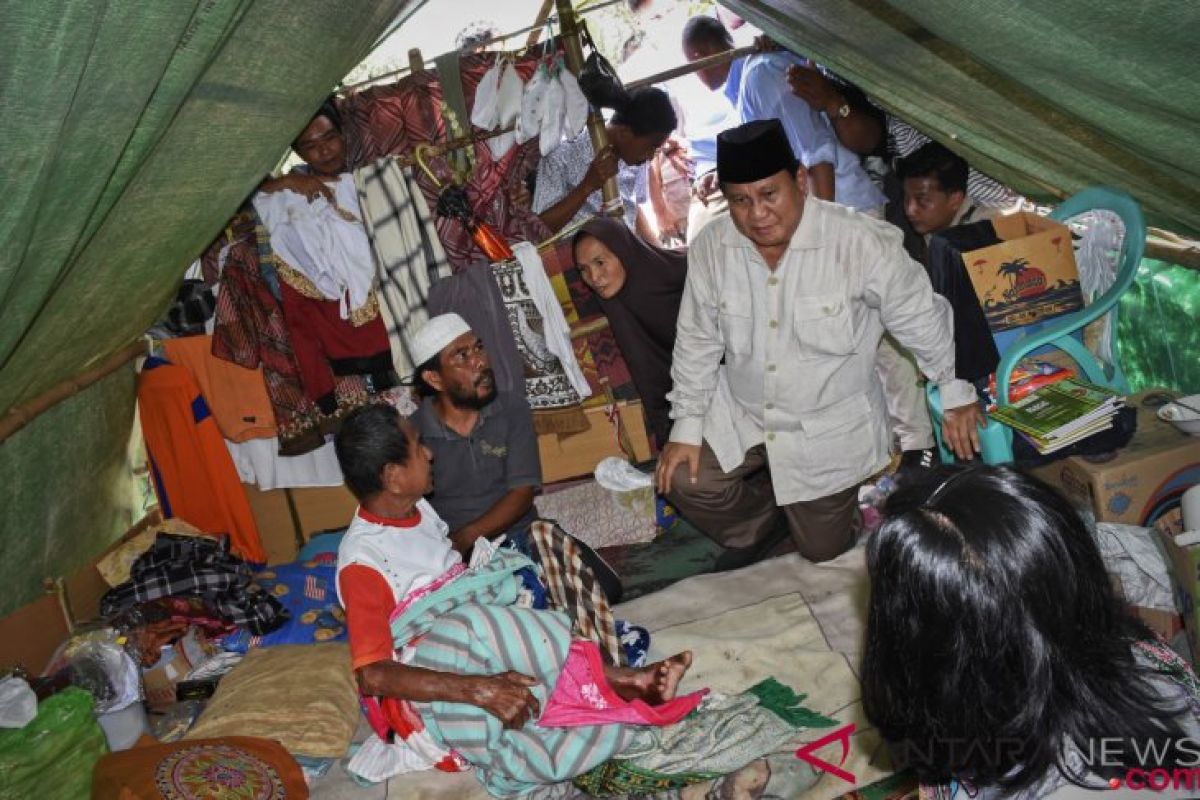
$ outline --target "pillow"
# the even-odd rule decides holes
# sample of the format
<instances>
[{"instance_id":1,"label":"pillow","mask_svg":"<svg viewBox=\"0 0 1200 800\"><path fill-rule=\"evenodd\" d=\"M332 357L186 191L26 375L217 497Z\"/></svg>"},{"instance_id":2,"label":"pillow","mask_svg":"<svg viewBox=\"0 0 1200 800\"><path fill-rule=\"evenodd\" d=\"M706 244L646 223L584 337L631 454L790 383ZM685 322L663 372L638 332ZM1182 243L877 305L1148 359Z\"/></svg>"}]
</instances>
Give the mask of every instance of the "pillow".
<instances>
[{"instance_id":1,"label":"pillow","mask_svg":"<svg viewBox=\"0 0 1200 800\"><path fill-rule=\"evenodd\" d=\"M192 730L185 736L186 740L227 736L247 736L278 740L291 754L319 758L340 758L346 754L359 719L360 712L356 686L352 672L348 644L335 643L311 645L287 645L253 650L220 681L217 690Z\"/></svg>"},{"instance_id":2,"label":"pillow","mask_svg":"<svg viewBox=\"0 0 1200 800\"><path fill-rule=\"evenodd\" d=\"M293 758L276 742L244 737L159 744L145 736L134 748L105 756L97 763L93 775L92 796L133 800L158 800L162 798L227 797L248 800L301 800L310 796L303 773Z\"/></svg>"},{"instance_id":3,"label":"pillow","mask_svg":"<svg viewBox=\"0 0 1200 800\"><path fill-rule=\"evenodd\" d=\"M335 562L339 547L347 528L343 527L315 533L298 553L296 560L301 562L310 560L326 554L331 554Z\"/></svg>"},{"instance_id":4,"label":"pillow","mask_svg":"<svg viewBox=\"0 0 1200 800\"><path fill-rule=\"evenodd\" d=\"M280 628L264 635L252 635L247 629L242 629L222 639L222 647L227 650L242 653L254 647L267 647L285 644L306 644L341 641L347 638L344 612L339 603L336 591L336 554L326 554L307 561L299 561L265 568L254 576L253 581L262 591L275 597L291 616Z\"/></svg>"}]
</instances>

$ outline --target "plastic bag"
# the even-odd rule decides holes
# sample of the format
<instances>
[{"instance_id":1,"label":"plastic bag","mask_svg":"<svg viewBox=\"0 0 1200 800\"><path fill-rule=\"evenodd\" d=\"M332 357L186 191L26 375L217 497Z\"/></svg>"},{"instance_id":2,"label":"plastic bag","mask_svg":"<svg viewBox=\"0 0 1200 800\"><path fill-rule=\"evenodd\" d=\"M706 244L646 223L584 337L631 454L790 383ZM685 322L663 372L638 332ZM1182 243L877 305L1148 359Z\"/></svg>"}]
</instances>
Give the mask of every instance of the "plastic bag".
<instances>
[{"instance_id":1,"label":"plastic bag","mask_svg":"<svg viewBox=\"0 0 1200 800\"><path fill-rule=\"evenodd\" d=\"M37 711L37 704L36 695L24 679L17 677L8 677L0 681L0 728L22 728L35 718Z\"/></svg>"},{"instance_id":2,"label":"plastic bag","mask_svg":"<svg viewBox=\"0 0 1200 800\"><path fill-rule=\"evenodd\" d=\"M578 87L592 106L617 109L624 104L628 96L623 84L609 61L599 52L585 26L582 31L584 43L588 45L592 51L586 58L578 75Z\"/></svg>"},{"instance_id":3,"label":"plastic bag","mask_svg":"<svg viewBox=\"0 0 1200 800\"><path fill-rule=\"evenodd\" d=\"M586 123L589 110L587 99L581 92L577 79L569 69L563 68L559 76L564 91L565 103L565 112L563 124L563 134L568 138L573 138L582 132Z\"/></svg>"},{"instance_id":4,"label":"plastic bag","mask_svg":"<svg viewBox=\"0 0 1200 800\"><path fill-rule=\"evenodd\" d=\"M107 751L105 737L94 717L92 699L86 691L72 687L41 701L35 719L21 729L0 730L0 800L85 800L90 797L93 766Z\"/></svg>"},{"instance_id":5,"label":"plastic bag","mask_svg":"<svg viewBox=\"0 0 1200 800\"><path fill-rule=\"evenodd\" d=\"M542 110L539 120L539 146L541 154L544 157L557 147L562 137L562 129L565 111L565 93L559 74L566 71L561 65L561 61L557 60L547 71L548 81L542 100Z\"/></svg>"}]
</instances>

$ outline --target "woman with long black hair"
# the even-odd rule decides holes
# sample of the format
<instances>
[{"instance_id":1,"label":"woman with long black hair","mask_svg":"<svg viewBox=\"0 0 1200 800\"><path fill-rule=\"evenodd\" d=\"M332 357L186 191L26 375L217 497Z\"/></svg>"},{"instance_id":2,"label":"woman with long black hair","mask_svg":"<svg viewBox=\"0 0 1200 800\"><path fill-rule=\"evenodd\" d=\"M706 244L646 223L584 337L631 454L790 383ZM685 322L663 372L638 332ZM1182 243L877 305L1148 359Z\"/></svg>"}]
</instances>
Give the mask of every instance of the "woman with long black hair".
<instances>
[{"instance_id":1,"label":"woman with long black hair","mask_svg":"<svg viewBox=\"0 0 1200 800\"><path fill-rule=\"evenodd\" d=\"M884 524L866 545L871 595L863 673L863 704L868 718L923 783L937 787L931 797L1022 798L1074 797L1121 787L1175 787L1174 773L1200 768L1200 705L1197 680L1189 665L1153 636L1117 595L1091 533L1069 503L1049 486L1012 468L941 469L890 497ZM1180 793L1160 792L1155 797L1196 797L1194 782Z\"/></svg>"}]
</instances>

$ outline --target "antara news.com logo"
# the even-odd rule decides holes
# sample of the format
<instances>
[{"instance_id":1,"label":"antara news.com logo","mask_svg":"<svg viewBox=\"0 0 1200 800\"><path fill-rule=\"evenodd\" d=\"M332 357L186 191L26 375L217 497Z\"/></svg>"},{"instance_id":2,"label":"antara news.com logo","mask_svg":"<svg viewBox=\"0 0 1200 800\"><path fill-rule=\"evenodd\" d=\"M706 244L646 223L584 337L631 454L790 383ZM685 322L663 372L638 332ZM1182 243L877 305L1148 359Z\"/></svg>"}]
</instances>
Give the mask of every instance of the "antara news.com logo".
<instances>
[{"instance_id":1,"label":"antara news.com logo","mask_svg":"<svg viewBox=\"0 0 1200 800\"><path fill-rule=\"evenodd\" d=\"M1200 790L1200 740L1189 738L1173 740L1179 766L1172 768L1149 766L1165 762L1172 745L1170 739L1139 740L1111 737L1090 740L1086 749L1077 752L1083 767L1094 774L1099 770L1108 771L1133 763L1147 766L1124 767L1124 776L1107 779L1108 788L1154 792L1188 790ZM914 761L930 761L934 752L940 753L954 761L995 759L991 763L1018 763L1025 749L1022 740L1001 739L984 742L964 739L944 739L922 749L917 743L905 742L893 747L893 754L901 764ZM849 723L797 749L794 755L818 771L827 773L852 785L856 783L855 775L844 768L850 749L851 738L856 729L855 723ZM814 753L836 742L842 746L838 764L832 764Z\"/></svg>"}]
</instances>

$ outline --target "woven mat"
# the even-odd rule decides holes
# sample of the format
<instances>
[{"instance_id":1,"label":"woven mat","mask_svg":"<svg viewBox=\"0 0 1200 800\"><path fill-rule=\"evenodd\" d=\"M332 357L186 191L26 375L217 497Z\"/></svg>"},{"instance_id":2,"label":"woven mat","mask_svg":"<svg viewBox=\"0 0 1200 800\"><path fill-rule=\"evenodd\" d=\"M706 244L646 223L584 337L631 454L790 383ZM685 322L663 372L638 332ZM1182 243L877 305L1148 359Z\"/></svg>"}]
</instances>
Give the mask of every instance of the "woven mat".
<instances>
[{"instance_id":1,"label":"woven mat","mask_svg":"<svg viewBox=\"0 0 1200 800\"><path fill-rule=\"evenodd\" d=\"M581 484L540 496L534 501L541 517L557 521L563 529L594 548L650 541L656 536L653 495L648 490L636 492L616 493L608 491L593 480Z\"/></svg>"}]
</instances>

